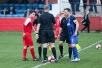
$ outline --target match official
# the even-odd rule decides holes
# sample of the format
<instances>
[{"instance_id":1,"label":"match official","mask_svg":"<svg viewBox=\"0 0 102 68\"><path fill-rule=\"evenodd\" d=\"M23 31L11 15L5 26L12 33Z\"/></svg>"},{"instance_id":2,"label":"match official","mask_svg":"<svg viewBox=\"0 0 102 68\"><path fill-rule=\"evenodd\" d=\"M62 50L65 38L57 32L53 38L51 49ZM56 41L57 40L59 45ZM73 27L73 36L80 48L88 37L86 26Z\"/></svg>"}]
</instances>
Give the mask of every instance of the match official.
<instances>
[{"instance_id":1,"label":"match official","mask_svg":"<svg viewBox=\"0 0 102 68\"><path fill-rule=\"evenodd\" d=\"M43 63L46 63L47 62L46 57L47 53L47 49L48 43L50 44L52 48L52 52L54 56L55 60L55 62L58 62L56 55L56 50L54 44L55 40L54 42L54 36L53 25L55 25L55 23L56 23L53 15L49 13L49 6L45 5L44 8L44 12L40 17L38 21L37 30L36 36L37 40L39 37L38 32L39 34L39 27L41 29L41 33L43 48L43 56L44 60L43 58Z\"/></svg>"}]
</instances>

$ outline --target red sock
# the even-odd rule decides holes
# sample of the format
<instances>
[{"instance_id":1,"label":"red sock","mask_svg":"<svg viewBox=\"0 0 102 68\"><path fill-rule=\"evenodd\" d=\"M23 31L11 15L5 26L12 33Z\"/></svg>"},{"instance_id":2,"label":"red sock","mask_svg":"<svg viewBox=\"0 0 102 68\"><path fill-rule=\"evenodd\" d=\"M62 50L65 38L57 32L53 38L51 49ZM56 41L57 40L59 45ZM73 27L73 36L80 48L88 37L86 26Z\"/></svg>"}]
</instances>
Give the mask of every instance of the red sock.
<instances>
[{"instance_id":1,"label":"red sock","mask_svg":"<svg viewBox=\"0 0 102 68\"><path fill-rule=\"evenodd\" d=\"M30 48L30 52L32 56L33 60L34 59L36 58L34 50L34 48Z\"/></svg>"},{"instance_id":2,"label":"red sock","mask_svg":"<svg viewBox=\"0 0 102 68\"><path fill-rule=\"evenodd\" d=\"M23 49L23 59L26 59L27 49Z\"/></svg>"}]
</instances>

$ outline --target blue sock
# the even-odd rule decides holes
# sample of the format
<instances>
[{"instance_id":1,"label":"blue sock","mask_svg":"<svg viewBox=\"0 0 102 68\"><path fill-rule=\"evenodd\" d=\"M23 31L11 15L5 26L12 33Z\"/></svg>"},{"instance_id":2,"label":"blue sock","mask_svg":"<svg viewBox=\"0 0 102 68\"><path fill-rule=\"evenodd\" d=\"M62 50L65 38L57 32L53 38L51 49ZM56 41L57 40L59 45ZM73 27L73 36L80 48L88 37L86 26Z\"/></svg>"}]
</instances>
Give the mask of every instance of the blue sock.
<instances>
[{"instance_id":1,"label":"blue sock","mask_svg":"<svg viewBox=\"0 0 102 68\"><path fill-rule=\"evenodd\" d=\"M73 49L74 60L76 58L80 58L78 56L78 52L76 46L75 46L71 49Z\"/></svg>"}]
</instances>

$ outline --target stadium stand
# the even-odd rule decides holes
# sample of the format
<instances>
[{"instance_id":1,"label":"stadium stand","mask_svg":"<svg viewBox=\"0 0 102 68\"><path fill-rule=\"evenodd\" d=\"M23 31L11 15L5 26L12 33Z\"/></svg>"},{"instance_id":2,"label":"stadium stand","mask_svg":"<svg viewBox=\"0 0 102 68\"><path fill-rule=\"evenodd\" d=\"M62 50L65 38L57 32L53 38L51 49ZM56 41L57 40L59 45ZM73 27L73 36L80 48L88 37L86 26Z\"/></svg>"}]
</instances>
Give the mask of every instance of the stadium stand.
<instances>
[{"instance_id":1,"label":"stadium stand","mask_svg":"<svg viewBox=\"0 0 102 68\"><path fill-rule=\"evenodd\" d=\"M0 4L0 10L2 10L2 4Z\"/></svg>"},{"instance_id":2,"label":"stadium stand","mask_svg":"<svg viewBox=\"0 0 102 68\"><path fill-rule=\"evenodd\" d=\"M39 9L43 9L44 5L45 4L39 4Z\"/></svg>"},{"instance_id":3,"label":"stadium stand","mask_svg":"<svg viewBox=\"0 0 102 68\"><path fill-rule=\"evenodd\" d=\"M49 5L51 11L52 9L52 4L49 3L48 5Z\"/></svg>"},{"instance_id":4,"label":"stadium stand","mask_svg":"<svg viewBox=\"0 0 102 68\"><path fill-rule=\"evenodd\" d=\"M0 3L0 18L4 17L8 18L9 17L13 18L12 17L16 18L17 17L24 17L24 13L28 7L30 10L39 9L37 10L42 9L43 9L44 5L45 4L36 4L38 3L32 4L10 4L4 3ZM10 14L5 15L1 14L2 8L6 8L8 11L9 7L11 7L12 6L14 8L17 13L16 15L8 15ZM47 4L50 6L50 10L52 10L52 4Z\"/></svg>"},{"instance_id":5,"label":"stadium stand","mask_svg":"<svg viewBox=\"0 0 102 68\"><path fill-rule=\"evenodd\" d=\"M14 6L15 10L20 10L20 4L15 4Z\"/></svg>"},{"instance_id":6,"label":"stadium stand","mask_svg":"<svg viewBox=\"0 0 102 68\"><path fill-rule=\"evenodd\" d=\"M14 7L14 4L9 4L9 7L12 7L10 6Z\"/></svg>"},{"instance_id":7,"label":"stadium stand","mask_svg":"<svg viewBox=\"0 0 102 68\"><path fill-rule=\"evenodd\" d=\"M39 8L38 4L33 4L33 9L38 9Z\"/></svg>"},{"instance_id":8,"label":"stadium stand","mask_svg":"<svg viewBox=\"0 0 102 68\"><path fill-rule=\"evenodd\" d=\"M6 16L4 14L0 14L0 18L5 18Z\"/></svg>"},{"instance_id":9,"label":"stadium stand","mask_svg":"<svg viewBox=\"0 0 102 68\"><path fill-rule=\"evenodd\" d=\"M33 4L27 4L27 8L32 9L33 9Z\"/></svg>"},{"instance_id":10,"label":"stadium stand","mask_svg":"<svg viewBox=\"0 0 102 68\"><path fill-rule=\"evenodd\" d=\"M27 9L27 5L25 4L21 4L21 6L20 6L22 10L26 10Z\"/></svg>"},{"instance_id":11,"label":"stadium stand","mask_svg":"<svg viewBox=\"0 0 102 68\"><path fill-rule=\"evenodd\" d=\"M13 18L17 18L18 16L18 14L16 14L12 15Z\"/></svg>"},{"instance_id":12,"label":"stadium stand","mask_svg":"<svg viewBox=\"0 0 102 68\"><path fill-rule=\"evenodd\" d=\"M24 16L24 14L18 14L18 16L19 18L23 18Z\"/></svg>"},{"instance_id":13,"label":"stadium stand","mask_svg":"<svg viewBox=\"0 0 102 68\"><path fill-rule=\"evenodd\" d=\"M8 9L9 7L9 5L7 4L2 4L2 7Z\"/></svg>"},{"instance_id":14,"label":"stadium stand","mask_svg":"<svg viewBox=\"0 0 102 68\"><path fill-rule=\"evenodd\" d=\"M27 10L23 9L21 10L17 10L17 14L25 14L23 13Z\"/></svg>"},{"instance_id":15,"label":"stadium stand","mask_svg":"<svg viewBox=\"0 0 102 68\"><path fill-rule=\"evenodd\" d=\"M9 14L8 14L4 16L7 18L9 18L13 16Z\"/></svg>"}]
</instances>

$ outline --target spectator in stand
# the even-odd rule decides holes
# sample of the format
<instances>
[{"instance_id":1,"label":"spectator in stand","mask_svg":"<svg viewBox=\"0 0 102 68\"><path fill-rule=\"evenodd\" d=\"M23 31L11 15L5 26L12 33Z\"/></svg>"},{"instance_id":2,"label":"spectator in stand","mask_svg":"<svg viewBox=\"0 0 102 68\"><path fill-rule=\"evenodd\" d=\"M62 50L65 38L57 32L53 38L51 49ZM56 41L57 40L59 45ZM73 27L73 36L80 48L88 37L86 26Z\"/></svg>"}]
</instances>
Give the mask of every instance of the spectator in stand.
<instances>
[{"instance_id":1,"label":"spectator in stand","mask_svg":"<svg viewBox=\"0 0 102 68\"><path fill-rule=\"evenodd\" d=\"M45 0L38 0L38 3L41 4L45 4Z\"/></svg>"},{"instance_id":2,"label":"spectator in stand","mask_svg":"<svg viewBox=\"0 0 102 68\"><path fill-rule=\"evenodd\" d=\"M88 0L83 0L83 5L84 13L86 11L87 1Z\"/></svg>"},{"instance_id":3,"label":"spectator in stand","mask_svg":"<svg viewBox=\"0 0 102 68\"><path fill-rule=\"evenodd\" d=\"M42 4L46 4L45 3L46 0L34 0L34 3Z\"/></svg>"},{"instance_id":4,"label":"spectator in stand","mask_svg":"<svg viewBox=\"0 0 102 68\"><path fill-rule=\"evenodd\" d=\"M94 5L95 13L98 13L97 8L97 4L96 6L97 0L89 0L90 6L90 7L89 11L92 12L93 11L93 7Z\"/></svg>"},{"instance_id":5,"label":"spectator in stand","mask_svg":"<svg viewBox=\"0 0 102 68\"><path fill-rule=\"evenodd\" d=\"M18 0L9 0L8 3L18 3Z\"/></svg>"},{"instance_id":6,"label":"spectator in stand","mask_svg":"<svg viewBox=\"0 0 102 68\"><path fill-rule=\"evenodd\" d=\"M34 0L34 3L38 3L38 0Z\"/></svg>"},{"instance_id":7,"label":"spectator in stand","mask_svg":"<svg viewBox=\"0 0 102 68\"><path fill-rule=\"evenodd\" d=\"M28 17L29 15L30 9L28 7L25 13L24 12L24 17Z\"/></svg>"},{"instance_id":8,"label":"spectator in stand","mask_svg":"<svg viewBox=\"0 0 102 68\"><path fill-rule=\"evenodd\" d=\"M1 14L5 14L4 15L8 14L7 10L5 9L7 8L3 8L1 12Z\"/></svg>"},{"instance_id":9,"label":"spectator in stand","mask_svg":"<svg viewBox=\"0 0 102 68\"><path fill-rule=\"evenodd\" d=\"M22 0L22 3L27 4L28 2L28 0Z\"/></svg>"},{"instance_id":10,"label":"spectator in stand","mask_svg":"<svg viewBox=\"0 0 102 68\"><path fill-rule=\"evenodd\" d=\"M102 4L102 0L100 0L101 2L101 6Z\"/></svg>"},{"instance_id":11,"label":"spectator in stand","mask_svg":"<svg viewBox=\"0 0 102 68\"><path fill-rule=\"evenodd\" d=\"M101 2L101 11L102 9L102 0L100 0Z\"/></svg>"},{"instance_id":12,"label":"spectator in stand","mask_svg":"<svg viewBox=\"0 0 102 68\"><path fill-rule=\"evenodd\" d=\"M77 0L69 0L70 5L71 3L72 14L75 15L76 7L75 7Z\"/></svg>"},{"instance_id":13,"label":"spectator in stand","mask_svg":"<svg viewBox=\"0 0 102 68\"><path fill-rule=\"evenodd\" d=\"M80 0L77 0L76 7L76 11L81 11L79 10L80 4Z\"/></svg>"},{"instance_id":14,"label":"spectator in stand","mask_svg":"<svg viewBox=\"0 0 102 68\"><path fill-rule=\"evenodd\" d=\"M10 15L15 14L16 14L16 12L12 6L11 6L9 10L8 9L8 14L12 14Z\"/></svg>"}]
</instances>

